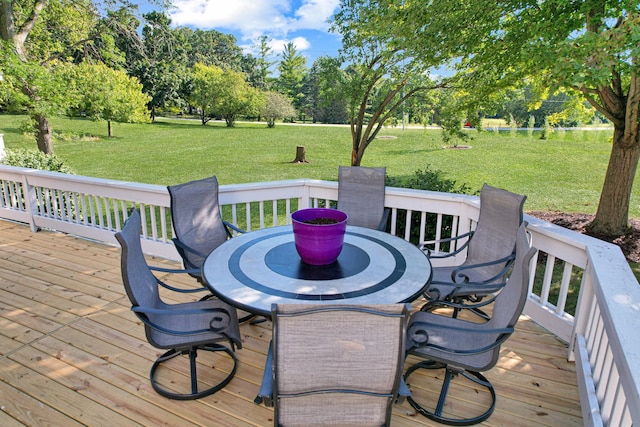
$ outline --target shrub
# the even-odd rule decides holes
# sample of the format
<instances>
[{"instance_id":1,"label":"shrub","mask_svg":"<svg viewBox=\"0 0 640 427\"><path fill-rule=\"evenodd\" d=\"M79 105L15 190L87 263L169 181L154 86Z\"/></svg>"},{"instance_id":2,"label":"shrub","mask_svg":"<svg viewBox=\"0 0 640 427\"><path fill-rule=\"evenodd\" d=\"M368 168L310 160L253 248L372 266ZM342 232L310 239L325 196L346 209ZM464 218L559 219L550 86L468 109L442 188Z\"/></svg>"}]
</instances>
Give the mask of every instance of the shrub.
<instances>
[{"instance_id":1,"label":"shrub","mask_svg":"<svg viewBox=\"0 0 640 427\"><path fill-rule=\"evenodd\" d=\"M24 167L42 170L66 173L73 173L69 167L65 165L63 160L54 155L48 155L39 151L31 150L7 150L3 163L12 166Z\"/></svg>"},{"instance_id":2,"label":"shrub","mask_svg":"<svg viewBox=\"0 0 640 427\"><path fill-rule=\"evenodd\" d=\"M416 170L412 176L404 177L386 177L385 185L393 187L409 188L414 189L463 194L479 194L480 190L473 191L466 183L458 184L456 180L450 179L445 177L443 172L439 170L431 170L429 164L425 169ZM424 232L425 240L431 240L436 236L437 214L428 214L426 219ZM411 228L410 241L415 244L420 244L420 223L421 219L419 213L413 213L411 220ZM406 222L407 210L398 210L396 225L397 225L396 234L400 236L404 235L406 227ZM442 238L451 236L451 232L453 228L453 216L446 216L442 218Z\"/></svg>"}]
</instances>

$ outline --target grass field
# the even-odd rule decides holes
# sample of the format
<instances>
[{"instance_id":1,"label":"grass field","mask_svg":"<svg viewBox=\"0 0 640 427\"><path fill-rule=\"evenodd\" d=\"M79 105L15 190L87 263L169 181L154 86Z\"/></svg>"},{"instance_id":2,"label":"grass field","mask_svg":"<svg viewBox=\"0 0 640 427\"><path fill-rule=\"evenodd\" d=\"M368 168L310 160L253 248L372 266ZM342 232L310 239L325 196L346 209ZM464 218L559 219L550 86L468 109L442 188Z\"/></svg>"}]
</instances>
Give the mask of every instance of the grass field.
<instances>
[{"instance_id":1,"label":"grass field","mask_svg":"<svg viewBox=\"0 0 640 427\"><path fill-rule=\"evenodd\" d=\"M221 123L213 123L203 126L197 121L161 119L152 125L113 124L114 137L108 139L106 123L80 119L54 118L52 122L55 134L55 151L77 174L105 178L164 185L173 184L216 174L221 184L267 181L300 178L336 180L338 165L349 165L351 153L350 129L346 126L278 125L269 130L264 123L238 123L235 128L227 128ZM439 130L418 128L385 128L368 148L362 162L362 166L386 166L388 175L397 177L413 175L415 171L429 169L442 171L445 177L479 190L484 182L529 196L524 210L549 210L595 213L611 147L609 140L613 131L555 131L548 140L540 140L538 132L529 137L525 131L512 136L509 131L499 132L490 130L480 133L470 129L471 140L461 143L472 147L467 149L451 149L443 146ZM35 143L19 131L24 116L0 115L0 129L8 149L35 148ZM630 216L640 219L640 186L636 185L632 198ZM298 145L306 146L307 164L291 164Z\"/></svg>"}]
</instances>

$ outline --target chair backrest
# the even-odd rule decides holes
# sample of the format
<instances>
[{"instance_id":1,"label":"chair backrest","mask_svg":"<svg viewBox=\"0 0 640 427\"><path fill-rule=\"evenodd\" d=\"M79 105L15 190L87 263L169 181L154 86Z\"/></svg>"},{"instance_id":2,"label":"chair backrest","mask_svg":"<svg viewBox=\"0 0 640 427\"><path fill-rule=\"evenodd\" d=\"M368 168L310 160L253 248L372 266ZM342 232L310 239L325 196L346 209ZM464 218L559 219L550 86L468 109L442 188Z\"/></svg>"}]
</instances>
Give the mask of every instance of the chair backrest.
<instances>
[{"instance_id":1,"label":"chair backrest","mask_svg":"<svg viewBox=\"0 0 640 427\"><path fill-rule=\"evenodd\" d=\"M523 222L523 206L527 196L520 195L485 184L481 190L480 201L480 212L476 228L467 248L467 258L462 265L471 265L494 261L511 255L515 248L517 230ZM492 277L503 269L505 264L500 265L493 264L484 273L484 277Z\"/></svg>"},{"instance_id":2,"label":"chair backrest","mask_svg":"<svg viewBox=\"0 0 640 427\"><path fill-rule=\"evenodd\" d=\"M179 244L175 246L183 259L186 268L200 268L207 255L227 239L227 234L220 211L218 196L218 182L216 176L167 187L171 200L171 210L173 227L175 236L181 244L192 250L185 251Z\"/></svg>"},{"instance_id":3,"label":"chair backrest","mask_svg":"<svg viewBox=\"0 0 640 427\"><path fill-rule=\"evenodd\" d=\"M272 310L273 328L273 349L275 425L293 426L324 425L346 426L350 425L389 426L392 405L400 386L404 355L404 345L408 308L405 304L377 305L275 304Z\"/></svg>"},{"instance_id":4,"label":"chair backrest","mask_svg":"<svg viewBox=\"0 0 640 427\"><path fill-rule=\"evenodd\" d=\"M385 178L386 168L352 167L339 166L339 176L338 209L347 213L349 225L365 227L375 229L379 226L384 214L385 192Z\"/></svg>"},{"instance_id":5,"label":"chair backrest","mask_svg":"<svg viewBox=\"0 0 640 427\"><path fill-rule=\"evenodd\" d=\"M141 246L140 238L141 234L141 221L139 212L134 209L125 223L121 231L116 233L115 236L122 248L121 263L121 271L123 283L127 294L133 306L150 307L157 307L161 305L157 282L155 277L149 269L145 259Z\"/></svg>"},{"instance_id":6,"label":"chair backrest","mask_svg":"<svg viewBox=\"0 0 640 427\"><path fill-rule=\"evenodd\" d=\"M514 327L523 311L528 295L529 285L531 270L531 260L537 250L531 246L526 229L527 223L523 222L517 231L516 236L516 257L510 274L506 284L497 296L494 302L492 314L490 320L486 324L488 328L495 328Z\"/></svg>"}]
</instances>

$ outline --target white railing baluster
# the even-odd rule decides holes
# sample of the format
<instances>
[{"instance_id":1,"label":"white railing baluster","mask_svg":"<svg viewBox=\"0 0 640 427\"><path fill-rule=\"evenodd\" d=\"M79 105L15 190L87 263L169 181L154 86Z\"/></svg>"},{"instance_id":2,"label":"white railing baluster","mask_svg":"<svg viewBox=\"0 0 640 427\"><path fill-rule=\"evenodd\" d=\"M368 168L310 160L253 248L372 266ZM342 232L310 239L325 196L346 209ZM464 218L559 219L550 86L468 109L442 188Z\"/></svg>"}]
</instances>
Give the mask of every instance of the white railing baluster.
<instances>
[{"instance_id":1,"label":"white railing baluster","mask_svg":"<svg viewBox=\"0 0 640 427\"><path fill-rule=\"evenodd\" d=\"M405 232L404 239L408 241L410 240L411 230L411 223L412 211L407 209L406 213L405 224Z\"/></svg>"},{"instance_id":2,"label":"white railing baluster","mask_svg":"<svg viewBox=\"0 0 640 427\"><path fill-rule=\"evenodd\" d=\"M272 203L272 226L277 226L278 224L278 200L273 200Z\"/></svg>"},{"instance_id":3,"label":"white railing baluster","mask_svg":"<svg viewBox=\"0 0 640 427\"><path fill-rule=\"evenodd\" d=\"M560 286L558 299L555 310L557 314L562 315L565 311L566 302L569 290L569 287L573 270L573 265L567 262L565 262L561 284Z\"/></svg>"},{"instance_id":4,"label":"white railing baluster","mask_svg":"<svg viewBox=\"0 0 640 427\"><path fill-rule=\"evenodd\" d=\"M434 248L434 253L438 253L441 252L441 245L439 241L442 237L442 214L437 214L436 223L436 234L435 238L436 242ZM450 245L449 252L452 252L454 249L454 244Z\"/></svg>"},{"instance_id":5,"label":"white railing baluster","mask_svg":"<svg viewBox=\"0 0 640 427\"><path fill-rule=\"evenodd\" d=\"M265 228L265 216L264 205L264 201L259 201L258 206L259 204L259 213L260 225L260 229Z\"/></svg>"},{"instance_id":6,"label":"white railing baluster","mask_svg":"<svg viewBox=\"0 0 640 427\"><path fill-rule=\"evenodd\" d=\"M252 230L251 223L251 204L250 202L246 202L245 207L245 216L246 226L245 230L247 231L251 231Z\"/></svg>"},{"instance_id":7,"label":"white railing baluster","mask_svg":"<svg viewBox=\"0 0 640 427\"><path fill-rule=\"evenodd\" d=\"M151 237L154 241L158 239L157 226L157 222L155 210L155 206L150 204L149 208L149 212L151 223L150 228L151 226Z\"/></svg>"},{"instance_id":8,"label":"white railing baluster","mask_svg":"<svg viewBox=\"0 0 640 427\"><path fill-rule=\"evenodd\" d=\"M237 210L237 206L238 205L234 204L231 206L232 210L232 219L231 223L237 226L238 225Z\"/></svg>"},{"instance_id":9,"label":"white railing baluster","mask_svg":"<svg viewBox=\"0 0 640 427\"><path fill-rule=\"evenodd\" d=\"M547 254L547 259L544 277L543 278L543 283L541 293L540 295L541 299L541 304L545 307L548 303L549 296L553 274L553 270L555 263L555 256Z\"/></svg>"},{"instance_id":10,"label":"white railing baluster","mask_svg":"<svg viewBox=\"0 0 640 427\"><path fill-rule=\"evenodd\" d=\"M393 208L391 212L391 225L390 234L395 235L397 235L397 231L396 227L397 221L397 208Z\"/></svg>"}]
</instances>

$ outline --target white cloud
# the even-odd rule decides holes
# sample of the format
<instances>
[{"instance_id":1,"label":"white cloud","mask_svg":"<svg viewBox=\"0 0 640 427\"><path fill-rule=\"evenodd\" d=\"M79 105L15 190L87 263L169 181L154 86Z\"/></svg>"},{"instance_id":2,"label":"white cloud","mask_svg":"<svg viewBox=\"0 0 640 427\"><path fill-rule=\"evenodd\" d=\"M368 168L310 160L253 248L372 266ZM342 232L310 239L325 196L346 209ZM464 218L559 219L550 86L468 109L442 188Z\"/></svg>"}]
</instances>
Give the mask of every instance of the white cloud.
<instances>
[{"instance_id":1,"label":"white cloud","mask_svg":"<svg viewBox=\"0 0 640 427\"><path fill-rule=\"evenodd\" d=\"M296 19L291 24L293 27L303 29L313 29L325 31L328 29L329 25L327 20L333 13L339 4L339 0L303 0L302 5L295 12Z\"/></svg>"},{"instance_id":2,"label":"white cloud","mask_svg":"<svg viewBox=\"0 0 640 427\"><path fill-rule=\"evenodd\" d=\"M310 48L310 42L306 38L302 37L296 37L292 39L271 39L269 43L269 47L271 48L271 52L275 54L279 54L283 52L286 44L292 41L297 51L300 52L304 51Z\"/></svg>"},{"instance_id":3,"label":"white cloud","mask_svg":"<svg viewBox=\"0 0 640 427\"><path fill-rule=\"evenodd\" d=\"M193 26L204 29L218 28L239 31L244 34L250 34L268 29L276 29L283 26L285 13L288 13L289 0L270 0L266 1L244 0L176 0L173 4L175 8L171 13L172 23L181 26Z\"/></svg>"},{"instance_id":4,"label":"white cloud","mask_svg":"<svg viewBox=\"0 0 640 427\"><path fill-rule=\"evenodd\" d=\"M179 26L191 26L205 30L214 29L223 32L233 32L240 41L239 45L245 53L257 54L260 37L265 35L269 38L272 55L280 54L289 41L293 42L298 52L312 49L306 31L314 31L327 32L329 25L327 21L339 5L340 0L174 0L171 14L172 24Z\"/></svg>"},{"instance_id":5,"label":"white cloud","mask_svg":"<svg viewBox=\"0 0 640 427\"><path fill-rule=\"evenodd\" d=\"M173 4L174 10L170 13L173 23L180 26L193 26L205 29L224 29L241 32L243 38L251 39L263 34L285 36L288 32L302 30L315 30L324 31L328 29L327 19L331 16L338 5L340 0L175 0Z\"/></svg>"}]
</instances>

